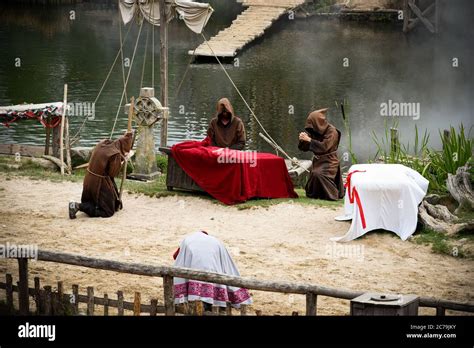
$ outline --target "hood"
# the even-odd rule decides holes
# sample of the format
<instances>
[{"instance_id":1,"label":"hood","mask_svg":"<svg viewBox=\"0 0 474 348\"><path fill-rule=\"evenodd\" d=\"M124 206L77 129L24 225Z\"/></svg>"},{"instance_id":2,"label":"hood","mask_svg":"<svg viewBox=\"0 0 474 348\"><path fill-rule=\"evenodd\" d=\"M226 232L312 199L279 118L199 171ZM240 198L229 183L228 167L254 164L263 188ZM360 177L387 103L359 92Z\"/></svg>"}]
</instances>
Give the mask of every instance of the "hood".
<instances>
[{"instance_id":1,"label":"hood","mask_svg":"<svg viewBox=\"0 0 474 348\"><path fill-rule=\"evenodd\" d=\"M327 108L323 109L322 109L311 112L308 116L306 120L305 127L305 129L310 129L321 135L323 135L326 131L329 125L326 118Z\"/></svg>"},{"instance_id":2,"label":"hood","mask_svg":"<svg viewBox=\"0 0 474 348\"><path fill-rule=\"evenodd\" d=\"M216 109L216 116L220 121L220 115L223 109L224 106L228 112L229 111L231 114L231 118L230 123L231 123L235 115L234 112L232 105L228 99L226 98L222 98L218 101Z\"/></svg>"}]
</instances>

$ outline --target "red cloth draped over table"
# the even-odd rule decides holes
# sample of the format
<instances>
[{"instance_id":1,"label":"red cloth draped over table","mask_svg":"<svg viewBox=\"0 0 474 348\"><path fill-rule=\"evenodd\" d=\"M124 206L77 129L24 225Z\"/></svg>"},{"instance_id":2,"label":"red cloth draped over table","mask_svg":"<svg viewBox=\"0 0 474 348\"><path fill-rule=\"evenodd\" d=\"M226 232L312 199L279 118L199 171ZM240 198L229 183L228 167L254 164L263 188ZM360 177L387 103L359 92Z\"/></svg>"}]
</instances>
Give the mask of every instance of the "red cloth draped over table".
<instances>
[{"instance_id":1,"label":"red cloth draped over table","mask_svg":"<svg viewBox=\"0 0 474 348\"><path fill-rule=\"evenodd\" d=\"M203 141L188 141L174 145L171 149L173 157L183 170L204 190L212 196L222 202L229 205L240 203L252 198L297 198L298 196L295 191L285 163L283 158L267 153L246 152L209 146L208 137Z\"/></svg>"}]
</instances>

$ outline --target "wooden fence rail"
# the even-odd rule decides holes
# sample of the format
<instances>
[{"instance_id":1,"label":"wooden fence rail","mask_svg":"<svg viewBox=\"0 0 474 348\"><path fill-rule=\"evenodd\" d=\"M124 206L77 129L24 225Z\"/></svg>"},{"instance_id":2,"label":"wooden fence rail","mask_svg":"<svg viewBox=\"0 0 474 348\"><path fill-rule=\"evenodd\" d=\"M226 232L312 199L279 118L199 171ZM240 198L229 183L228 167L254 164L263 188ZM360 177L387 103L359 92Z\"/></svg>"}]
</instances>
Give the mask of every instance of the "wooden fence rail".
<instances>
[{"instance_id":1,"label":"wooden fence rail","mask_svg":"<svg viewBox=\"0 0 474 348\"><path fill-rule=\"evenodd\" d=\"M365 291L352 291L315 285L284 282L271 282L233 276L185 268L162 266L154 266L135 263L127 263L116 261L100 259L70 254L45 251L39 250L36 258L40 261L52 262L143 276L158 277L163 277L164 306L157 306L157 312L164 311L165 315L175 315L177 306L174 305L173 277L209 282L254 290L292 294L301 294L306 296L306 315L317 315L317 296L324 296L351 300L367 292ZM92 312L94 304L106 305L112 307L117 304L119 315L123 315L123 306L121 310L120 303L132 310L138 311L137 302L141 301L136 298L134 302L125 304L119 292L117 301L93 296L93 288L88 289L88 296L78 295L78 286L73 286L73 294L77 295L78 301L88 300L88 312ZM474 303L462 303L434 298L420 297L419 302L419 307L427 307L436 308L437 315L444 315L446 309L467 312L474 312ZM28 289L28 264L27 259L18 259L20 280L20 284L17 288L19 295L20 313L26 315L29 311L29 296L34 289ZM0 289L3 285L7 291L7 303L12 300L8 292L12 288L11 279L7 276L6 284L0 284ZM150 305L140 305L140 311L151 311ZM39 280L35 280L35 289L37 282L39 287ZM193 312L200 314L199 308Z\"/></svg>"}]
</instances>

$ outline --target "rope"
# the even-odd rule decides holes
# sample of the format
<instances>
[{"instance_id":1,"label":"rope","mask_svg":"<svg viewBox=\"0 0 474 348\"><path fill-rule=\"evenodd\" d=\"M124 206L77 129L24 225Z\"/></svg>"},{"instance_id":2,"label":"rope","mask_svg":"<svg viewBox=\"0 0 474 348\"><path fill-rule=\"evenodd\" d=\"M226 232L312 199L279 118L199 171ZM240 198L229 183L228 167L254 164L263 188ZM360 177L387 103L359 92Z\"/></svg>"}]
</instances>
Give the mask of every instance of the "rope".
<instances>
[{"instance_id":1,"label":"rope","mask_svg":"<svg viewBox=\"0 0 474 348\"><path fill-rule=\"evenodd\" d=\"M235 89L246 106L265 134L274 145L276 147L280 148L282 153L293 163L299 165L297 161L296 161L287 154L276 142L270 135L266 130L256 115L243 96L239 89L236 85L233 80L227 72L225 68L218 57L214 51L203 33L201 34L204 40L211 51L227 77Z\"/></svg>"},{"instance_id":2,"label":"rope","mask_svg":"<svg viewBox=\"0 0 474 348\"><path fill-rule=\"evenodd\" d=\"M152 54L151 52L152 58L152 86L154 89L155 85L155 66L154 62L155 62L154 56L155 48L155 27L156 26L152 25ZM154 4L155 0L153 0L152 3L152 15L154 19Z\"/></svg>"},{"instance_id":3,"label":"rope","mask_svg":"<svg viewBox=\"0 0 474 348\"><path fill-rule=\"evenodd\" d=\"M124 89L122 93L121 97L117 110L113 126L111 132L110 137L108 138L112 139L115 129L118 118L124 97L126 89L130 76L134 60L138 45L144 20L142 20L137 37L137 39L134 48L131 62L127 77L125 83Z\"/></svg>"},{"instance_id":4,"label":"rope","mask_svg":"<svg viewBox=\"0 0 474 348\"><path fill-rule=\"evenodd\" d=\"M121 54L121 59L122 65L121 63L122 69L122 73L124 88L126 88L125 83L125 68L123 63L124 61L123 53L123 49L120 50ZM123 44L122 41L122 22L123 21L119 20L120 43L121 48ZM127 93L125 89L125 96L126 100L128 100Z\"/></svg>"},{"instance_id":5,"label":"rope","mask_svg":"<svg viewBox=\"0 0 474 348\"><path fill-rule=\"evenodd\" d=\"M125 42L130 32L131 26L130 26L128 30L122 43L121 44L113 63L109 70L109 71L93 103L95 104L98 100L103 90L109 79L117 61L123 49L123 45ZM76 133L71 139L71 144L75 143L79 138L80 133L85 125L85 124L89 117L85 117L83 122ZM123 59L122 62L123 64Z\"/></svg>"},{"instance_id":6,"label":"rope","mask_svg":"<svg viewBox=\"0 0 474 348\"><path fill-rule=\"evenodd\" d=\"M175 96L175 100L178 97L183 83L190 67L192 62L193 62L195 55L195 54L197 47L194 50L192 55L187 65L186 69L180 82L177 88L177 89Z\"/></svg>"}]
</instances>

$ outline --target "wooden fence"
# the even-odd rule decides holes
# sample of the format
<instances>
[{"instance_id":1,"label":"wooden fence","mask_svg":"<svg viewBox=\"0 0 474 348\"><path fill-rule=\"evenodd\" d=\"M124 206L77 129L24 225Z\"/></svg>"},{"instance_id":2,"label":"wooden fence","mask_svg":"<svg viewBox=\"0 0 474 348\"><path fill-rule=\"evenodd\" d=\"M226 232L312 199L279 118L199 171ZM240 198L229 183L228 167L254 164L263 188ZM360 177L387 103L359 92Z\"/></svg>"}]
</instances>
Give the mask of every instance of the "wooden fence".
<instances>
[{"instance_id":1,"label":"wooden fence","mask_svg":"<svg viewBox=\"0 0 474 348\"><path fill-rule=\"evenodd\" d=\"M361 295L367 291L352 291L315 285L284 282L270 282L178 267L156 266L107 260L69 254L44 251L38 251L37 261L45 261L129 274L163 278L164 302L159 305L157 299L152 299L150 304L141 304L141 293L135 292L134 302L127 302L123 300L123 293L118 291L116 300L109 298L107 294L102 297L95 297L93 287L87 287L87 295L79 295L79 285L73 285L71 294L64 294L62 282L58 282L57 291L53 292L51 286L45 286L41 290L39 278L34 277L34 288L29 288L28 281L28 258L18 258L19 272L19 283L13 286L12 275L6 274L6 283L0 283L0 288L6 290L7 307L13 308L13 292L18 292L19 312L23 316L29 314L30 296L34 299L36 306L36 313L49 315L78 314L78 303L87 303L87 315L93 315L95 306L100 305L104 307L104 315L108 315L110 307L117 308L117 315L123 315L124 309L133 311L134 315L145 313L152 315L162 314L172 316L176 314L207 315L233 314L229 305L223 314L218 307L213 307L211 311L204 311L204 305L200 302L186 304L174 305L173 277L209 282L254 290L292 294L306 295L306 315L313 316L317 314L317 296L323 296L351 300ZM445 315L446 310L469 312L474 312L474 303L464 303L425 297L419 297L419 307L428 307L436 309L436 315ZM241 315L247 315L247 307L243 305L240 311ZM261 311L256 311L256 315L261 315ZM292 314L297 315L297 311Z\"/></svg>"}]
</instances>

